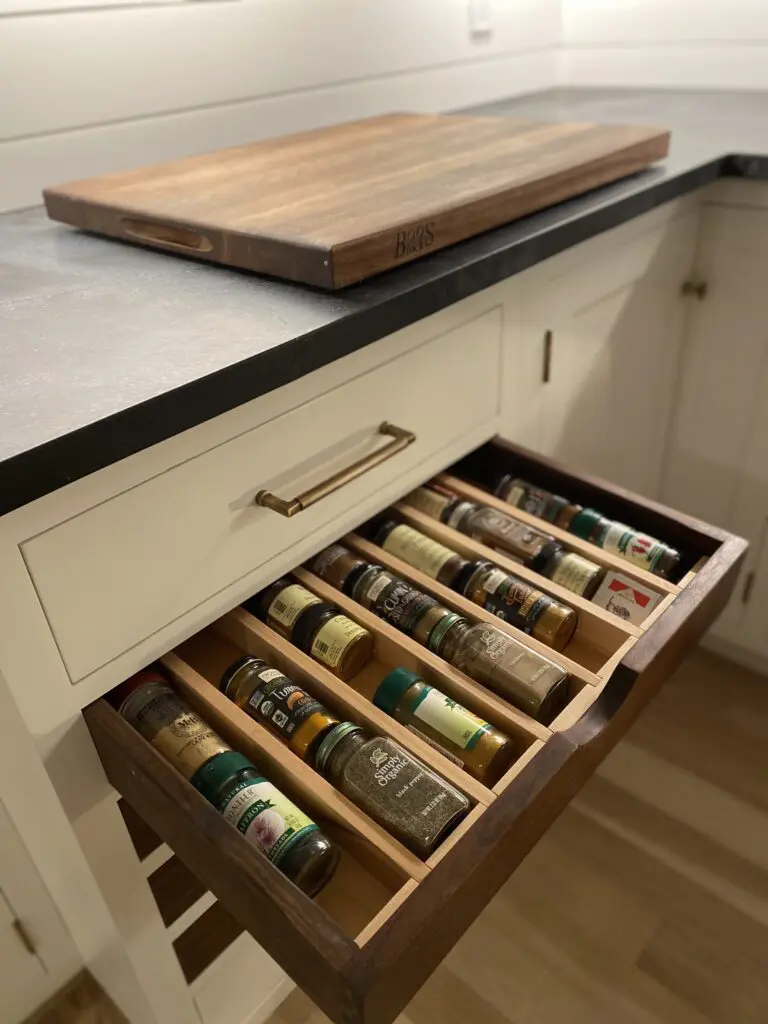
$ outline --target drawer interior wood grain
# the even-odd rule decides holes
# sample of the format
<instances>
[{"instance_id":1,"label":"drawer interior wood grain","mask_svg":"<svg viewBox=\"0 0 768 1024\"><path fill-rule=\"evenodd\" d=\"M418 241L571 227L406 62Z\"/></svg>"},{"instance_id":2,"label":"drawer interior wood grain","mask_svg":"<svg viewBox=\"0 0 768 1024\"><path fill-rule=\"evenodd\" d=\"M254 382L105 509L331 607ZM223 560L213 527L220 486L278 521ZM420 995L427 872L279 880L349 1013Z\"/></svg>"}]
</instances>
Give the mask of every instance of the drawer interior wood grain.
<instances>
[{"instance_id":1,"label":"drawer interior wood grain","mask_svg":"<svg viewBox=\"0 0 768 1024\"><path fill-rule=\"evenodd\" d=\"M389 1024L637 716L726 602L746 546L740 539L594 479L582 477L505 442L495 441L480 448L439 479L464 497L502 508L558 537L571 548L611 568L614 558L507 505L486 490L501 471L529 477L676 545L683 555L680 577L670 582L621 564L621 571L656 589L660 603L640 626L629 624L409 506L407 496L392 513L469 558L488 558L577 609L580 625L565 651L557 654L354 532L341 541L369 561L381 564L471 620L492 623L567 667L570 677L567 703L552 722L538 723L301 566L293 570L294 578L367 628L375 636L373 660L356 676L345 683L239 606L165 656L161 665L182 696L235 748L243 752L316 820L341 849L340 869L317 900L309 900L247 842L102 698L83 711L110 780L129 804L123 812L138 849L149 853L154 832L175 854L149 878L163 920L169 927L208 889L216 899L173 943L187 977L193 977L245 928L337 1024ZM243 653L259 656L303 686L340 717L397 740L465 793L473 806L465 821L424 861L410 852L266 730L220 693L218 685L224 669ZM371 697L384 675L395 666L406 666L516 739L516 759L498 781L488 787L374 705Z\"/></svg>"}]
</instances>

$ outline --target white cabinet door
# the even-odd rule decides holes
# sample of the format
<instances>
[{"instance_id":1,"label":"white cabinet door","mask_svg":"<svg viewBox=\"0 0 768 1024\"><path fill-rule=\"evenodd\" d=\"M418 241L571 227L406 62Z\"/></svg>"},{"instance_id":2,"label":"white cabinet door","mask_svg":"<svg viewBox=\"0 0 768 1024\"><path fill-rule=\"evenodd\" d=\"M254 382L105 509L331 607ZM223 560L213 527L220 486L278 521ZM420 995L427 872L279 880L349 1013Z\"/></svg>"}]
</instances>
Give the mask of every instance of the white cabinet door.
<instances>
[{"instance_id":1,"label":"white cabinet door","mask_svg":"<svg viewBox=\"0 0 768 1024\"><path fill-rule=\"evenodd\" d=\"M683 334L686 302L679 293L693 260L696 234L696 213L690 213L623 243L604 237L599 253L591 254L585 245L569 252L561 263L555 260L523 297L523 329L529 348L537 338L541 347L546 331L551 331L551 354L548 382L543 386L538 448L580 469L601 475L651 497L658 494L664 449L673 406Z\"/></svg>"}]
</instances>

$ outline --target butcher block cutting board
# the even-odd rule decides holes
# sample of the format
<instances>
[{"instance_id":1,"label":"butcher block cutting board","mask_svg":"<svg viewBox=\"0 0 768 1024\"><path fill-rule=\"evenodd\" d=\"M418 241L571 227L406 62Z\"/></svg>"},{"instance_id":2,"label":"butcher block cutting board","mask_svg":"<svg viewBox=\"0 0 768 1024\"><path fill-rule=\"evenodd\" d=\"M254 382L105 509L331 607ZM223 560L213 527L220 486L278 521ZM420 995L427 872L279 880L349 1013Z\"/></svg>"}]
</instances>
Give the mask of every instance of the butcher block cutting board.
<instances>
[{"instance_id":1,"label":"butcher block cutting board","mask_svg":"<svg viewBox=\"0 0 768 1024\"><path fill-rule=\"evenodd\" d=\"M669 133L654 128L573 123L546 123L509 118L448 115L391 114L49 188L44 193L49 216L77 227L169 251L331 289L340 288L647 167L668 153Z\"/></svg>"}]
</instances>

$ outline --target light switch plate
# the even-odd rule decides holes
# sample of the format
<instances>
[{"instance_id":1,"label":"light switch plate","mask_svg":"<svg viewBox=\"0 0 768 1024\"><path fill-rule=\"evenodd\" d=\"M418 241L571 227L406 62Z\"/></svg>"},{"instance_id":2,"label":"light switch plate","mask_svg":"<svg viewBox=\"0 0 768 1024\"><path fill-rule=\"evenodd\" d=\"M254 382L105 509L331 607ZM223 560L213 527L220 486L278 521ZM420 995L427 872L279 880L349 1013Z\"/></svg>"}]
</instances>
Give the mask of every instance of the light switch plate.
<instances>
[{"instance_id":1,"label":"light switch plate","mask_svg":"<svg viewBox=\"0 0 768 1024\"><path fill-rule=\"evenodd\" d=\"M493 31L492 5L491 0L469 0L468 10L469 33L471 38L484 38L490 36Z\"/></svg>"}]
</instances>

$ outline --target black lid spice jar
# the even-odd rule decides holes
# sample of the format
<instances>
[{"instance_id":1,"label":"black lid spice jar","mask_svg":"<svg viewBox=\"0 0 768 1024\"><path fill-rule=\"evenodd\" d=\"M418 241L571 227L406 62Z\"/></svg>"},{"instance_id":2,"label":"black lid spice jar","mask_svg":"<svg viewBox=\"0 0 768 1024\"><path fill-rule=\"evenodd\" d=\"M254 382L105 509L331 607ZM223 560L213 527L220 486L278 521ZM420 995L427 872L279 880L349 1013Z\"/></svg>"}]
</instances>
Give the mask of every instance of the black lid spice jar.
<instances>
[{"instance_id":1,"label":"black lid spice jar","mask_svg":"<svg viewBox=\"0 0 768 1024\"><path fill-rule=\"evenodd\" d=\"M377 525L373 539L375 543L391 554L423 572L428 576L447 586L451 586L454 578L467 562L462 556L410 526L391 520L386 520Z\"/></svg>"},{"instance_id":2,"label":"black lid spice jar","mask_svg":"<svg viewBox=\"0 0 768 1024\"><path fill-rule=\"evenodd\" d=\"M563 650L572 638L578 623L578 616L575 610L560 603L513 574L509 573L487 561L472 562L474 570L463 589L467 598L500 618L558 651Z\"/></svg>"},{"instance_id":3,"label":"black lid spice jar","mask_svg":"<svg viewBox=\"0 0 768 1024\"><path fill-rule=\"evenodd\" d=\"M430 685L417 674L404 668L396 668L386 675L375 692L373 699L376 705L417 734L423 736L445 750L462 764L470 775L487 785L493 785L510 765L516 754L516 742L502 732Z\"/></svg>"},{"instance_id":4,"label":"black lid spice jar","mask_svg":"<svg viewBox=\"0 0 768 1024\"><path fill-rule=\"evenodd\" d=\"M224 673L219 684L222 692L252 718L276 734L301 758L313 763L315 749L326 732L340 720L306 691L261 659L246 654L229 666Z\"/></svg>"},{"instance_id":5,"label":"black lid spice jar","mask_svg":"<svg viewBox=\"0 0 768 1024\"><path fill-rule=\"evenodd\" d=\"M283 577L260 594L248 600L244 606L247 610L261 618L271 627L306 653L327 666L335 675L346 681L362 670L373 654L374 639L368 631L345 615L333 604L323 601L300 584Z\"/></svg>"},{"instance_id":6,"label":"black lid spice jar","mask_svg":"<svg viewBox=\"0 0 768 1024\"><path fill-rule=\"evenodd\" d=\"M338 850L311 819L260 773L245 756L230 750L210 760L191 780L196 789L251 843L255 845L276 867L310 897L317 895L332 877L339 860Z\"/></svg>"},{"instance_id":7,"label":"black lid spice jar","mask_svg":"<svg viewBox=\"0 0 768 1024\"><path fill-rule=\"evenodd\" d=\"M663 577L668 577L679 566L680 554L674 549L650 536L624 524L604 517L594 509L586 508L576 515L570 525L570 532L626 560L639 568Z\"/></svg>"},{"instance_id":8,"label":"black lid spice jar","mask_svg":"<svg viewBox=\"0 0 768 1024\"><path fill-rule=\"evenodd\" d=\"M353 596L361 605L437 654L441 654L447 638L458 624L465 621L460 616L441 605L433 598L412 585L379 566L373 566L357 581Z\"/></svg>"},{"instance_id":9,"label":"black lid spice jar","mask_svg":"<svg viewBox=\"0 0 768 1024\"><path fill-rule=\"evenodd\" d=\"M470 805L466 796L388 737L371 736L349 721L337 726L326 735L317 751L316 767L334 786L385 828L397 839L419 856L425 859L468 813Z\"/></svg>"},{"instance_id":10,"label":"black lid spice jar","mask_svg":"<svg viewBox=\"0 0 768 1024\"><path fill-rule=\"evenodd\" d=\"M506 474L500 478L493 491L497 496L528 513L565 529L569 529L571 521L582 510L582 506L571 502L566 498L543 489L510 474Z\"/></svg>"},{"instance_id":11,"label":"black lid spice jar","mask_svg":"<svg viewBox=\"0 0 768 1024\"><path fill-rule=\"evenodd\" d=\"M144 669L126 682L118 691L118 712L181 774L188 780L212 757L230 750L230 746L178 695L161 673L153 669Z\"/></svg>"},{"instance_id":12,"label":"black lid spice jar","mask_svg":"<svg viewBox=\"0 0 768 1024\"><path fill-rule=\"evenodd\" d=\"M355 585L366 570L370 567L370 563L356 555L340 544L333 544L321 552L308 564L308 568L318 576L348 596L352 596Z\"/></svg>"},{"instance_id":13,"label":"black lid spice jar","mask_svg":"<svg viewBox=\"0 0 768 1024\"><path fill-rule=\"evenodd\" d=\"M533 718L547 723L561 710L567 697L568 674L563 667L529 648L501 629L492 625L478 624L468 630L462 637L452 661L455 666L477 681L487 686Z\"/></svg>"}]
</instances>

